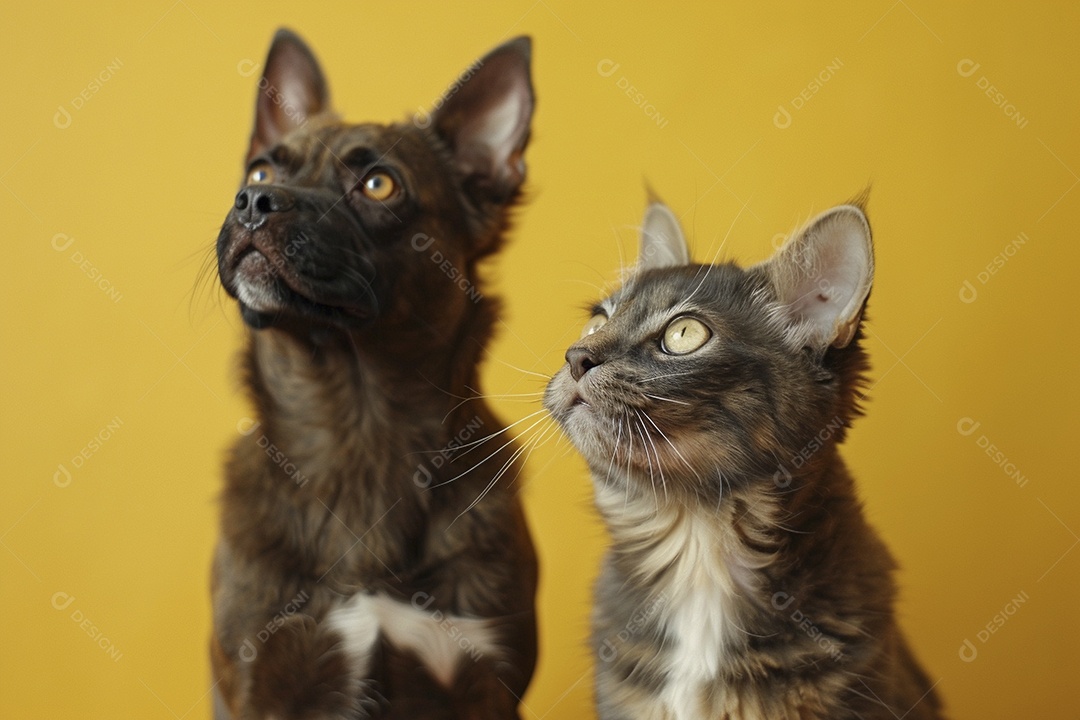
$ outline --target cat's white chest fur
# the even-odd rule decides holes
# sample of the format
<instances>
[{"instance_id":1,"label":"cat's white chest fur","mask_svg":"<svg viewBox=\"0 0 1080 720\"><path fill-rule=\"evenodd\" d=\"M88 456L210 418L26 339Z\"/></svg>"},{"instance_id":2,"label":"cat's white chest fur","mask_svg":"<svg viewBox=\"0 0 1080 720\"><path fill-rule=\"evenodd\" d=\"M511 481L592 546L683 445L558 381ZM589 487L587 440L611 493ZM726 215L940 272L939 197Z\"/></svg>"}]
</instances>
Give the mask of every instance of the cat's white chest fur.
<instances>
[{"instance_id":1,"label":"cat's white chest fur","mask_svg":"<svg viewBox=\"0 0 1080 720\"><path fill-rule=\"evenodd\" d=\"M371 656L378 638L383 635L394 647L414 653L434 679L447 688L451 687L461 662L468 658L474 661L483 655L495 656L499 650L496 634L489 620L451 615L431 607L430 596L419 592L410 605L381 595L358 593L328 614L325 623L342 637L343 648L349 657L354 674L361 680L369 674Z\"/></svg>"},{"instance_id":2,"label":"cat's white chest fur","mask_svg":"<svg viewBox=\"0 0 1080 720\"><path fill-rule=\"evenodd\" d=\"M760 564L734 537L729 524L684 507L658 508L652 498L630 499L598 484L596 496L598 507L608 520L616 544L624 542L639 549L639 567L657 580L653 592L663 593L667 600L663 607L663 624L667 637L667 682L658 700L663 706L663 715L674 720L698 720L706 715L705 700L732 648L744 635L738 624L736 609L740 595L752 590L755 584L752 567Z\"/></svg>"}]
</instances>

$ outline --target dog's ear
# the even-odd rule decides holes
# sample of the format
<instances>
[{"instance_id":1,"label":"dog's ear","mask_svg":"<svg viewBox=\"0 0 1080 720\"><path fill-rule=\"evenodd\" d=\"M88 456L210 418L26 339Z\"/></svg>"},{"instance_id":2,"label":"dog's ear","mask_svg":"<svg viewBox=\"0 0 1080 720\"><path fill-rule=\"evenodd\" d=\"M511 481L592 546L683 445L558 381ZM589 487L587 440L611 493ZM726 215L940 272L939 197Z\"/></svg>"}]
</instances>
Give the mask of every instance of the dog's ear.
<instances>
[{"instance_id":1,"label":"dog's ear","mask_svg":"<svg viewBox=\"0 0 1080 720\"><path fill-rule=\"evenodd\" d=\"M433 118L435 130L451 149L456 166L464 178L465 186L481 200L503 202L509 199L523 183L526 172L523 154L530 135L530 125L535 103L530 74L531 40L524 35L498 47L464 71L447 92Z\"/></svg>"},{"instance_id":2,"label":"dog's ear","mask_svg":"<svg viewBox=\"0 0 1080 720\"><path fill-rule=\"evenodd\" d=\"M258 87L255 121L246 161L275 144L290 131L304 125L310 117L329 109L329 92L324 76L314 55L301 38L289 30L282 28L277 31L272 42Z\"/></svg>"}]
</instances>

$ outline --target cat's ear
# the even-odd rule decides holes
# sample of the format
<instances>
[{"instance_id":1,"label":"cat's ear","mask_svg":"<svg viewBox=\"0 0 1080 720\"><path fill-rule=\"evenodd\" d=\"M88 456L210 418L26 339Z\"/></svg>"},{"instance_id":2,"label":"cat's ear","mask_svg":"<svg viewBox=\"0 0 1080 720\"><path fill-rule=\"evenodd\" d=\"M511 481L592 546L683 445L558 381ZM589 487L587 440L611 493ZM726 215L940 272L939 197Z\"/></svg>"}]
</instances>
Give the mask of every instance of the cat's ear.
<instances>
[{"instance_id":1,"label":"cat's ear","mask_svg":"<svg viewBox=\"0 0 1080 720\"><path fill-rule=\"evenodd\" d=\"M258 86L255 121L246 162L275 144L290 131L304 125L308 118L329 109L329 92L324 76L314 55L301 38L289 30L282 28L274 36Z\"/></svg>"},{"instance_id":2,"label":"cat's ear","mask_svg":"<svg viewBox=\"0 0 1080 720\"><path fill-rule=\"evenodd\" d=\"M535 104L530 72L531 58L531 39L522 35L496 48L465 70L451 86L433 117L435 130L451 149L454 162L469 188L496 202L504 202L519 188L527 173L523 153L530 137L531 120Z\"/></svg>"},{"instance_id":3,"label":"cat's ear","mask_svg":"<svg viewBox=\"0 0 1080 720\"><path fill-rule=\"evenodd\" d=\"M658 268L685 265L690 264L690 255L688 246L678 219L666 205L654 198L647 207L641 233L639 254L637 268L640 271Z\"/></svg>"},{"instance_id":4,"label":"cat's ear","mask_svg":"<svg viewBox=\"0 0 1080 720\"><path fill-rule=\"evenodd\" d=\"M841 348L849 344L857 331L873 280L874 262L870 227L862 209L854 205L842 205L827 211L810 221L806 227L786 242L771 259L762 265L775 291L782 320L788 325L788 337L801 346L823 350L830 346Z\"/></svg>"}]
</instances>

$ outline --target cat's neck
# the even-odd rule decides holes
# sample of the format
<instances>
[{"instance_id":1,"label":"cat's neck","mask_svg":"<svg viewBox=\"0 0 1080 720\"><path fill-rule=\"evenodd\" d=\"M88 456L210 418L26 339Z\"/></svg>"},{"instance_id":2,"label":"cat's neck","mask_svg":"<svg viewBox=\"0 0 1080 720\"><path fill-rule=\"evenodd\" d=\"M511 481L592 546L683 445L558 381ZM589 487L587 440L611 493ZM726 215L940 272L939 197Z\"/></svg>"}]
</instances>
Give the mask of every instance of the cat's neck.
<instances>
[{"instance_id":1,"label":"cat's neck","mask_svg":"<svg viewBox=\"0 0 1080 720\"><path fill-rule=\"evenodd\" d=\"M791 576L790 568L805 565L801 559L810 555L823 566L838 567L846 550L838 544L834 529L844 527L844 539L870 537L849 475L835 447L830 447L778 486L773 476L733 482L716 500L706 500L699 496L641 487L641 483L594 473L595 500L611 536L611 560L622 576L645 589L702 587L731 597L733 602L750 610L766 605L774 593L802 580Z\"/></svg>"}]
</instances>

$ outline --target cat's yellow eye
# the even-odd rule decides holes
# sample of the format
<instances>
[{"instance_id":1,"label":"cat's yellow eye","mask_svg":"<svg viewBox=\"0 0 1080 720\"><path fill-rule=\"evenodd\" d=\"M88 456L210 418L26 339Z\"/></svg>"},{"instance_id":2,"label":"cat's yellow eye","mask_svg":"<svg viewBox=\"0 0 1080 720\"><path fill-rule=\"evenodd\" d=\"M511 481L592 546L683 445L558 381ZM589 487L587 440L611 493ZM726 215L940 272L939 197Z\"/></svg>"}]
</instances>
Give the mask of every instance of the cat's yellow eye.
<instances>
[{"instance_id":1,"label":"cat's yellow eye","mask_svg":"<svg viewBox=\"0 0 1080 720\"><path fill-rule=\"evenodd\" d=\"M247 176L247 184L268 184L273 182L274 178L274 173L273 168L269 163L261 162L251 168Z\"/></svg>"},{"instance_id":2,"label":"cat's yellow eye","mask_svg":"<svg viewBox=\"0 0 1080 720\"><path fill-rule=\"evenodd\" d=\"M604 325L606 324L608 320L607 316L601 313L598 313L591 318L586 324L583 329L581 336L583 338L596 332Z\"/></svg>"},{"instance_id":3,"label":"cat's yellow eye","mask_svg":"<svg viewBox=\"0 0 1080 720\"><path fill-rule=\"evenodd\" d=\"M378 202L382 202L393 196L397 190L397 186L392 176L385 172L379 171L374 171L365 176L361 182L361 191L367 197Z\"/></svg>"},{"instance_id":4,"label":"cat's yellow eye","mask_svg":"<svg viewBox=\"0 0 1080 720\"><path fill-rule=\"evenodd\" d=\"M708 327L698 320L690 317L680 317L671 322L666 329L663 337L662 346L664 352L674 355L684 355L695 351L704 345L711 338L711 332Z\"/></svg>"}]
</instances>

